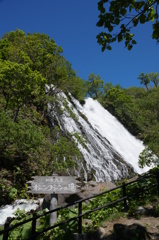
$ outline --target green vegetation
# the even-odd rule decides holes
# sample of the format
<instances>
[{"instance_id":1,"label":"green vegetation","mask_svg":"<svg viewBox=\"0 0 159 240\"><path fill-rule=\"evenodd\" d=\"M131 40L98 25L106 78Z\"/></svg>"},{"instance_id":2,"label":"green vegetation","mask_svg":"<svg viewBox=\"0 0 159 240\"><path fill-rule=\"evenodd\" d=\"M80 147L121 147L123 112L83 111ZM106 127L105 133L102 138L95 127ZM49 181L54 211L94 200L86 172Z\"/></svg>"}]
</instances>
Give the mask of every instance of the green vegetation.
<instances>
[{"instance_id":1,"label":"green vegetation","mask_svg":"<svg viewBox=\"0 0 159 240\"><path fill-rule=\"evenodd\" d=\"M158 10L159 4L158 0L149 0L145 1L139 0L140 1L132 0L121 1L115 0L110 1L106 0L99 0L98 5L98 9L100 13L99 16L99 20L97 23L97 27L103 27L104 31L100 32L97 36L97 41L102 47L102 51L106 50L104 49L111 50L112 48L112 44L117 41L119 43L124 40L125 46L128 50L131 50L133 46L137 43L135 39L133 34L132 29L136 27L140 24L144 24L148 22L153 22L152 27L152 39L155 39L158 43L159 39L159 27Z\"/></svg>"},{"instance_id":2,"label":"green vegetation","mask_svg":"<svg viewBox=\"0 0 159 240\"><path fill-rule=\"evenodd\" d=\"M150 73L146 74L142 73L138 76L138 79L140 79L140 83L144 85L145 85L146 89L149 90L150 86L150 82L153 82L154 86L157 88L159 81L159 73Z\"/></svg>"},{"instance_id":3,"label":"green vegetation","mask_svg":"<svg viewBox=\"0 0 159 240\"><path fill-rule=\"evenodd\" d=\"M61 130L57 119L52 119L47 109L48 103L52 104L52 111L60 117L64 109L61 109L58 99L59 93L64 92L69 98L69 93L83 104L85 96L90 96L97 100L109 111L134 135L141 139L148 147L148 152L143 152L140 156L140 166L149 165L153 158L150 158L149 151L154 152L159 158L159 112L158 108L159 102L159 90L158 86L159 78L159 73L141 73L138 77L141 82L146 88L142 88L132 87L124 90L119 84L115 86L110 82L104 83L100 76L92 73L88 76L88 82L81 79L72 68L70 63L62 55L62 48L57 46L53 39L50 39L47 35L38 33L29 33L26 35L21 29L14 32L6 33L0 40L0 140L0 205L11 202L17 198L27 197L27 189L26 182L34 175L51 175L52 173L65 174L72 171L76 165L83 157L77 147L77 140L85 147L85 142L82 136L78 134L66 134ZM65 100L64 105L71 117L75 119L75 116ZM88 121L86 117L80 113L83 118Z\"/></svg>"},{"instance_id":4,"label":"green vegetation","mask_svg":"<svg viewBox=\"0 0 159 240\"><path fill-rule=\"evenodd\" d=\"M96 75L92 73L92 75L91 73L88 77L87 86L87 91L91 98L99 98L99 97L102 93L102 92L104 85L104 81L102 80L101 79L100 75L97 75L96 77Z\"/></svg>"},{"instance_id":5,"label":"green vegetation","mask_svg":"<svg viewBox=\"0 0 159 240\"><path fill-rule=\"evenodd\" d=\"M53 39L44 34L35 33L33 34L29 33L26 35L22 30L18 30L5 34L0 41L0 136L1 141L0 146L0 204L8 203L14 200L18 197L27 197L25 183L34 175L50 175L54 172L59 173L66 173L68 168L71 171L76 165L75 159L80 160L82 157L77 147L77 143L73 140L72 135L66 135L59 127L57 122L52 124L47 108L47 103L52 103L53 108L52 110L58 114L61 114L63 110L59 106L57 98L58 94L62 91L66 94L71 93L77 100L82 101L86 95L86 88L84 80L77 76L71 65L62 55L62 48L57 46ZM50 91L46 91L46 84L50 86ZM69 109L66 103L65 108ZM70 109L70 114L73 114Z\"/></svg>"},{"instance_id":6,"label":"green vegetation","mask_svg":"<svg viewBox=\"0 0 159 240\"><path fill-rule=\"evenodd\" d=\"M157 158L159 157L159 113L158 109L159 99L159 94L158 79L159 73L150 73L146 74L142 73L137 77L146 88L131 87L127 89L123 88L119 85L114 86L110 83L103 84L99 90L98 88L98 94L96 98L96 88L92 88L91 95L96 99L111 113L116 116L119 121L135 136L144 142L148 146L149 152L151 151L156 154ZM149 165L153 160L156 164L158 160L153 158L153 157L149 155L145 155L145 150L141 156L140 155L140 160L142 155L142 162L140 161L140 166ZM92 86L94 83L92 80ZM100 79L100 76L97 77Z\"/></svg>"},{"instance_id":7,"label":"green vegetation","mask_svg":"<svg viewBox=\"0 0 159 240\"><path fill-rule=\"evenodd\" d=\"M159 201L157 189L156 184L156 173L159 169L157 168L150 171L151 176L147 177L139 176L140 181L132 183L126 186L126 192L128 197L127 201L128 209L128 213L124 213L124 205L123 200L110 206L94 212L87 214L82 218L86 220L82 226L83 232L90 232L96 230L104 222L113 220L119 218L120 216L127 217L132 217L137 219L142 216L136 211L139 206L144 206L150 203L153 207L152 212L152 216L159 217L159 206L158 201ZM122 187L94 198L82 204L82 213L85 213L89 211L105 205L112 202L117 200L123 197ZM73 239L72 233L78 232L78 226L77 219L54 229L46 232L39 236L38 239L49 239L53 236L54 239L62 239L60 240L69 239ZM11 240L13 236L17 239L25 239L30 236L31 232L31 223L29 222L20 227L16 228L9 233L9 239ZM58 211L58 216L57 223L59 223L66 220L78 216L78 206L75 207L67 208ZM49 227L49 215L44 215L46 216L40 217L38 225L36 229L38 233L39 232ZM22 211L18 210L16 213L17 218L11 222L12 226L17 223L29 219L29 215ZM44 210L37 213L39 214L40 215L48 210Z\"/></svg>"}]
</instances>

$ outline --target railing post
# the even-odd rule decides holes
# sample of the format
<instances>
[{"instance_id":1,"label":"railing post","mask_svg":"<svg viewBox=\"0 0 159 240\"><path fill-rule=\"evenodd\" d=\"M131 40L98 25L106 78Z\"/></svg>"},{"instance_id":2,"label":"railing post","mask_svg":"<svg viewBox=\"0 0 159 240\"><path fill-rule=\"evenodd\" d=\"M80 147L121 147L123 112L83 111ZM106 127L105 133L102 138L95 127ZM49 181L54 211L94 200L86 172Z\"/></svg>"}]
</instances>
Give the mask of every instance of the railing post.
<instances>
[{"instance_id":1,"label":"railing post","mask_svg":"<svg viewBox=\"0 0 159 240\"><path fill-rule=\"evenodd\" d=\"M6 231L3 235L3 240L8 240L9 231ZM6 222L4 225L4 230L8 228L10 224L10 222Z\"/></svg>"},{"instance_id":2,"label":"railing post","mask_svg":"<svg viewBox=\"0 0 159 240\"><path fill-rule=\"evenodd\" d=\"M123 197L124 197L128 196L126 194L126 187L125 182L122 183ZM127 200L125 197L124 202L124 211L127 212L128 211Z\"/></svg>"},{"instance_id":3,"label":"railing post","mask_svg":"<svg viewBox=\"0 0 159 240\"><path fill-rule=\"evenodd\" d=\"M82 217L79 217L78 220L78 233L81 234L82 234ZM78 215L80 216L82 213L82 202L79 202L78 207Z\"/></svg>"},{"instance_id":4,"label":"railing post","mask_svg":"<svg viewBox=\"0 0 159 240\"><path fill-rule=\"evenodd\" d=\"M157 179L157 185L158 195L159 193L159 171L158 169L156 173L157 177L156 175Z\"/></svg>"},{"instance_id":5,"label":"railing post","mask_svg":"<svg viewBox=\"0 0 159 240\"><path fill-rule=\"evenodd\" d=\"M32 220L32 228L31 235L33 236L35 234L36 230L36 218ZM36 212L33 213L33 218L37 216ZM35 239L35 238L34 237L34 239Z\"/></svg>"}]
</instances>

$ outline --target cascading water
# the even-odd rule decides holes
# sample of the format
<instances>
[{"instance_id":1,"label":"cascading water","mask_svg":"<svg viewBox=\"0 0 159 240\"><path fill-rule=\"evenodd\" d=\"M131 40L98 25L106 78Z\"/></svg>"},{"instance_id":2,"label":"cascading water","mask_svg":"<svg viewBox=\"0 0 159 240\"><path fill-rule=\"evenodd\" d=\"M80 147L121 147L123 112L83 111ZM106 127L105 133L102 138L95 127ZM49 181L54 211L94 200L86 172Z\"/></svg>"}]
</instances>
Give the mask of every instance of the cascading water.
<instances>
[{"instance_id":1,"label":"cascading water","mask_svg":"<svg viewBox=\"0 0 159 240\"><path fill-rule=\"evenodd\" d=\"M82 154L84 158L84 162L79 164L79 168L77 174L80 176L82 169L86 180L89 174L93 174L95 179L97 182L109 180L109 181L116 180L123 178L128 177L132 171L140 174L147 171L150 168L146 167L143 169L139 168L138 163L138 157L140 153L144 148L143 143L130 134L117 119L113 116L106 110L96 101L90 98L86 99L83 107L76 99L75 99L70 95L71 100L70 102L62 92L59 96L59 101L63 110L64 110L62 115L58 116L52 111L51 113L51 105L49 105L50 112L52 117L57 119L58 123L60 127L63 131L71 133L73 136L76 132L84 139L85 143L85 147L76 139L78 143L78 147ZM67 102L69 108L73 114L71 115L64 106L64 101Z\"/></svg>"},{"instance_id":2,"label":"cascading water","mask_svg":"<svg viewBox=\"0 0 159 240\"><path fill-rule=\"evenodd\" d=\"M82 154L84 161L78 163L79 168L75 171L76 175L81 176L82 174L87 181L88 176L93 174L94 177L97 182L110 180L109 181L116 180L130 176L130 172L143 173L150 169L147 167L143 169L139 168L138 163L138 157L140 153L144 148L143 143L130 134L119 122L119 121L106 110L96 101L90 98L86 99L83 107L76 99L75 99L70 95L71 102L62 92L58 96L58 102L63 110L62 114L58 115L50 103L48 106L48 110L50 113L53 125L55 117L61 129L66 133L70 132L78 143L78 147ZM8 205L0 207L0 225L3 225L8 216L13 217L15 212L18 208L29 211L38 207L37 202L30 202L18 200L12 205ZM83 145L74 133L78 133L84 141ZM67 101L67 108L64 106Z\"/></svg>"},{"instance_id":3,"label":"cascading water","mask_svg":"<svg viewBox=\"0 0 159 240\"><path fill-rule=\"evenodd\" d=\"M4 224L7 218L9 217L13 218L16 217L14 213L19 209L20 210L25 210L27 212L31 212L29 211L38 209L39 205L40 205L40 201L42 201L41 199L37 200L30 200L20 199L22 200L17 200L13 203L15 204L10 205L6 205L1 207L0 210L0 226Z\"/></svg>"}]
</instances>

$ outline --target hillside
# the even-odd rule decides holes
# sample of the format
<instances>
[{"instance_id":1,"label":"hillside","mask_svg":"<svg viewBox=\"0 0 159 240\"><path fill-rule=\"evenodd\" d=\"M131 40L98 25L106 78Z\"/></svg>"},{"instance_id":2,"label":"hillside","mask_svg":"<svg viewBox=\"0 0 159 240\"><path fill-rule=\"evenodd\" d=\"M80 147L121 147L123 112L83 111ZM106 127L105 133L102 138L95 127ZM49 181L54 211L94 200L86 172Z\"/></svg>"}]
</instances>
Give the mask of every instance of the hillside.
<instances>
[{"instance_id":1,"label":"hillside","mask_svg":"<svg viewBox=\"0 0 159 240\"><path fill-rule=\"evenodd\" d=\"M129 240L134 240L132 239L141 240L139 239L146 240L150 239L153 240L158 240L159 238L159 230L158 217L154 217L153 215L144 216L144 213L143 215L139 217L139 219L135 218L131 218L126 216L124 217L120 217L114 220L107 222L103 223L100 228L96 231L88 234L88 240ZM150 207L152 206L147 206ZM138 238L137 236L138 233Z\"/></svg>"},{"instance_id":2,"label":"hillside","mask_svg":"<svg viewBox=\"0 0 159 240\"><path fill-rule=\"evenodd\" d=\"M82 108L85 102L84 98L89 96L97 100L111 113L135 136L136 136L150 147L142 154L140 164L142 168L146 161L147 166L153 159L150 153L149 148L159 157L159 130L159 116L158 105L159 99L158 88L156 85L147 91L143 88L136 88L122 89L119 85L115 86L109 83L105 83L101 80L99 75L90 74L88 81L81 79L72 68L70 63L66 60L62 54L62 48L46 35L37 33L26 35L21 29L14 32L6 33L0 41L0 140L0 205L14 201L17 198L28 198L26 182L34 175L68 174L74 173L75 170L83 160L83 156L78 148L78 144L85 145L85 139L75 131L73 136L71 132L63 130L62 125L64 122L63 114L66 113L74 120L76 116L66 100L61 107L61 103L64 99L59 101L58 97L62 92L69 99L72 105L74 104L70 98L71 97L78 100ZM113 177L116 173L121 179L133 174L133 170L128 163L123 163L122 154L113 150L113 146L104 137L100 139L99 133L94 124L94 130L97 138L111 149L111 153L106 157L112 160L106 164L112 167L111 173ZM81 176L87 176L87 170L90 171L89 178L95 178L100 181L100 174L106 175L107 167L101 164L100 170L96 170L99 164L92 163L96 159L100 159L97 146L93 161L81 167L82 171ZM90 125L86 116L81 112L80 117L85 124ZM112 155L117 165L113 167ZM93 170L87 166L92 164L94 166ZM87 136L91 142L93 136ZM78 123L80 130L83 126ZM51 108L48 112L48 103ZM50 87L49 92L46 86ZM95 143L93 149L91 152L95 149Z\"/></svg>"},{"instance_id":3,"label":"hillside","mask_svg":"<svg viewBox=\"0 0 159 240\"><path fill-rule=\"evenodd\" d=\"M51 175L56 169L56 173L62 173L69 169L74 168L75 164L74 157L80 159L81 155L74 140L71 135L67 135L63 133L57 124L52 125L51 118L47 111L47 102L54 104L54 112L60 115L61 111L59 104L56 101L56 96L60 91L69 92L78 99L82 100L85 95L85 90L84 82L80 77L76 76L75 71L71 68L71 64L62 56L62 48L57 46L54 41L46 35L37 33L25 35L23 31L18 30L14 32L7 33L0 41L0 105L1 110L0 117L0 136L1 140L0 147L0 204L8 203L14 200L18 197L23 198L27 197L26 192L27 188L25 184L30 179L32 175ZM56 86L50 90L49 95L45 90L45 86L52 83Z\"/></svg>"},{"instance_id":4,"label":"hillside","mask_svg":"<svg viewBox=\"0 0 159 240\"><path fill-rule=\"evenodd\" d=\"M127 183L126 191L128 197L127 201L128 207L128 211L125 213L123 201L123 195L121 182L116 183L121 185L117 187L113 184L109 182L102 183L98 183L91 181L87 183L82 188L80 193L71 196L65 195L59 195L60 206L66 205L72 203L75 205L67 209L62 209L58 211L58 223L64 221L65 225L56 226L56 228L51 231L47 231L39 235L37 239L52 239L52 233L55 240L58 239L64 240L65 239L74 239L73 234L77 232L78 226L78 222L76 218L72 221L66 223L66 219L69 219L78 215L78 199L87 198L86 202L82 204L82 211L83 215L82 222L82 231L87 240L132 240L136 239L137 240L158 239L159 235L158 223L159 211L159 200L156 189L156 169L149 171L152 173L145 176L141 176L130 179ZM24 227L17 228L10 232L9 238L16 237L20 239L29 239L25 236L30 236L32 226L31 222L22 226ZM46 216L47 209L37 212L40 218L44 212L45 216L36 221L36 230L37 234L42 230L49 227L49 215ZM11 225L18 223L27 219L31 219L31 216L26 214L24 211L17 210L16 215L16 219L12 219ZM48 197L50 196L46 196L45 208L49 206ZM113 202L115 203L106 207L109 202ZM120 198L121 201L115 201ZM94 194L94 198L90 197Z\"/></svg>"}]
</instances>

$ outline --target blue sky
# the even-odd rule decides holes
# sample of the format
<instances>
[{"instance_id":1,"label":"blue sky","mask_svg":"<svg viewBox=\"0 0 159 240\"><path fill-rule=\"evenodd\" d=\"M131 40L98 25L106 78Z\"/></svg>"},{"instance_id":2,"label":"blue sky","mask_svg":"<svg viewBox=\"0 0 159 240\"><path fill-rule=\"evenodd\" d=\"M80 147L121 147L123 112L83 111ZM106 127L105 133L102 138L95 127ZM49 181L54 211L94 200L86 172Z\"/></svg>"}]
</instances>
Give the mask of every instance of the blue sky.
<instances>
[{"instance_id":1,"label":"blue sky","mask_svg":"<svg viewBox=\"0 0 159 240\"><path fill-rule=\"evenodd\" d=\"M114 43L112 51L101 52L101 47L97 44L96 36L102 29L96 27L99 13L97 6L98 0L39 0L0 0L0 38L7 32L16 30L17 28L22 30L26 33L30 32L33 33L35 32L44 33L54 39L57 45L62 47L64 57L71 63L73 68L81 78L87 80L90 73L99 74L105 82L112 82L113 85L118 84L126 88L133 86L140 86L140 82L137 78L140 73L159 72L159 47L154 40L151 39L151 24L145 24L138 27L135 31L137 45L130 51L124 48L124 44Z\"/></svg>"}]
</instances>

